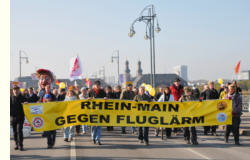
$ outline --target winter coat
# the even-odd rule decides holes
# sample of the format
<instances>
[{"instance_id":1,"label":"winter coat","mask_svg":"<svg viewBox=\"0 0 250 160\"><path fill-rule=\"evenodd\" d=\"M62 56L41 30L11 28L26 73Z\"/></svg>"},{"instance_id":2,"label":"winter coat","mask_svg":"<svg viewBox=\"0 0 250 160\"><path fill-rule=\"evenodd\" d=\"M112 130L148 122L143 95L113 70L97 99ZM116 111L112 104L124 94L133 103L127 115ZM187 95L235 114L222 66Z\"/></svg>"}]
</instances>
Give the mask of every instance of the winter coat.
<instances>
[{"instance_id":1,"label":"winter coat","mask_svg":"<svg viewBox=\"0 0 250 160\"><path fill-rule=\"evenodd\" d=\"M14 96L14 95L10 97L10 114L11 118L16 118L18 120L24 120L25 117L22 104L23 103L26 101L27 101L20 93L18 96Z\"/></svg>"},{"instance_id":2,"label":"winter coat","mask_svg":"<svg viewBox=\"0 0 250 160\"><path fill-rule=\"evenodd\" d=\"M219 95L216 89L212 89L211 91L211 89L207 89L204 93L203 98L203 100L210 100L215 99L219 99Z\"/></svg>"},{"instance_id":3,"label":"winter coat","mask_svg":"<svg viewBox=\"0 0 250 160\"><path fill-rule=\"evenodd\" d=\"M174 84L170 87L171 93L173 96L175 101L178 101L179 99L183 94L184 93L183 86L181 85L177 88Z\"/></svg>"},{"instance_id":4,"label":"winter coat","mask_svg":"<svg viewBox=\"0 0 250 160\"><path fill-rule=\"evenodd\" d=\"M164 93L159 97L158 102L163 102L170 101L170 102L174 101L174 98L172 94L166 94Z\"/></svg>"},{"instance_id":5,"label":"winter coat","mask_svg":"<svg viewBox=\"0 0 250 160\"><path fill-rule=\"evenodd\" d=\"M102 89L101 88L97 94L96 92L93 88L89 93L89 97L92 98L102 98L106 97L106 94L104 90Z\"/></svg>"},{"instance_id":6,"label":"winter coat","mask_svg":"<svg viewBox=\"0 0 250 160\"><path fill-rule=\"evenodd\" d=\"M27 99L28 102L31 103L36 103L39 99L37 95L33 93L31 97L30 94Z\"/></svg>"},{"instance_id":7,"label":"winter coat","mask_svg":"<svg viewBox=\"0 0 250 160\"><path fill-rule=\"evenodd\" d=\"M242 97L237 91L232 95L229 94L225 96L225 99L232 99L232 112L233 116L241 116L242 112Z\"/></svg>"},{"instance_id":8,"label":"winter coat","mask_svg":"<svg viewBox=\"0 0 250 160\"><path fill-rule=\"evenodd\" d=\"M145 94L141 95L139 94L135 96L134 99L136 101L146 101L150 102L152 100L151 97Z\"/></svg>"},{"instance_id":9,"label":"winter coat","mask_svg":"<svg viewBox=\"0 0 250 160\"><path fill-rule=\"evenodd\" d=\"M133 100L135 96L135 93L132 91L131 91L126 90L122 92L120 98L120 99L127 100Z\"/></svg>"}]
</instances>

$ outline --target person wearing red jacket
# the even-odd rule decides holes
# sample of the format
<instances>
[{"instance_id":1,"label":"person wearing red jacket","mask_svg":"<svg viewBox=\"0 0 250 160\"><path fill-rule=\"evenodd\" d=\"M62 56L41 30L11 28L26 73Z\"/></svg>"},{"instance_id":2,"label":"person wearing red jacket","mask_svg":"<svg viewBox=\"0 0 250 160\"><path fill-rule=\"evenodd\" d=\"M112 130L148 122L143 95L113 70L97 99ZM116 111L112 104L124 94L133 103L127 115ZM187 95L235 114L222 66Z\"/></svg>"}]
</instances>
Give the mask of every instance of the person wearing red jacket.
<instances>
[{"instance_id":1,"label":"person wearing red jacket","mask_svg":"<svg viewBox=\"0 0 250 160\"><path fill-rule=\"evenodd\" d=\"M173 94L174 100L175 101L179 101L179 100L183 94L184 92L183 87L180 83L180 79L178 78L176 78L173 84L173 86L172 84L170 88L171 92L172 96ZM177 133L179 130L178 128L174 128L174 134L177 135ZM170 134L171 136L171 132L170 130Z\"/></svg>"},{"instance_id":2,"label":"person wearing red jacket","mask_svg":"<svg viewBox=\"0 0 250 160\"><path fill-rule=\"evenodd\" d=\"M180 83L180 79L179 78L175 78L177 79L175 80L173 85L170 87L171 93L173 96L175 101L179 101L180 97L182 96L184 92L183 87Z\"/></svg>"}]
</instances>

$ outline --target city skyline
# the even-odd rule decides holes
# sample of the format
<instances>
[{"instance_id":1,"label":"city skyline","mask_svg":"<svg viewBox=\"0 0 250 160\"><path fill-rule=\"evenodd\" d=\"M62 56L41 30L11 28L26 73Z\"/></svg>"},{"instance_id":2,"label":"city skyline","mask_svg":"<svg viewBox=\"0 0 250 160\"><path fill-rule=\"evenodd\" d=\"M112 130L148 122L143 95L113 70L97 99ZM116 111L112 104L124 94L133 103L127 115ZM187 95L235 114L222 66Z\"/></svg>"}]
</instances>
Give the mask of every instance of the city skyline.
<instances>
[{"instance_id":1,"label":"city skyline","mask_svg":"<svg viewBox=\"0 0 250 160\"><path fill-rule=\"evenodd\" d=\"M155 35L156 53L156 73L174 73L173 67L180 65L188 65L188 80L195 80L201 79L214 80L221 78L232 79L235 65L241 59L241 65L240 70L249 70L250 58L250 46L248 45L250 40L250 24L249 20L250 16L250 1L244 1L237 2L233 1L187 1L181 1L181 3L168 1L139 1L135 2L131 0L118 2L113 0L101 1L59 1L38 1L34 2L13 0L11 3L11 51L10 55L11 61L11 80L19 76L19 50L24 50L29 58L29 63L22 62L22 76L29 76L39 68L47 68L53 71L58 78L69 78L69 62L72 57L78 54L82 62L84 74L84 77L89 77L92 73L96 72L104 66L107 77L113 76L117 76L117 65L116 60L111 64L111 57L117 53L113 52L119 48L120 54L120 73L124 73L125 67L125 61L128 60L132 76L135 76L137 67L137 61L141 60L142 64L143 74L150 73L150 64L149 41L144 40L145 30L145 25L139 23L135 25L136 35L132 38L128 37L129 29L131 24L145 6L149 4L154 4L159 22L160 27L162 31Z\"/></svg>"}]
</instances>

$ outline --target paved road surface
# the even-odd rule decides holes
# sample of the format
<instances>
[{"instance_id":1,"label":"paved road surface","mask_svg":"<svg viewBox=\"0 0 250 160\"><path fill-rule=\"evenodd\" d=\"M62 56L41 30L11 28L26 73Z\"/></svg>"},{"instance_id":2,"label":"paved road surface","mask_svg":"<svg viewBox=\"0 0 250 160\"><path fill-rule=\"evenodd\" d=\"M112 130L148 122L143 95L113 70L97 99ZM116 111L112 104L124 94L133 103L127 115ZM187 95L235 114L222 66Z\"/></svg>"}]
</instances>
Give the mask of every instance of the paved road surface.
<instances>
[{"instance_id":1,"label":"paved road surface","mask_svg":"<svg viewBox=\"0 0 250 160\"><path fill-rule=\"evenodd\" d=\"M128 133L124 135L121 134L120 127L115 127L115 131L106 131L106 127L103 127L103 133L102 141L103 145L99 146L93 144L90 138L90 134L77 136L73 142L64 142L63 139L62 130L58 131L55 148L53 149L46 149L46 138L41 138L41 133L32 132L31 137L25 138L24 143L25 151L14 151L14 142L11 138L11 147L10 151L11 155L11 159L21 159L25 160L34 159L66 160L67 159L71 160L90 159L88 160L102 159L106 160L111 159L116 159L120 160L125 159L155 159L160 160L171 159L176 160L197 159L199 160L206 159L249 160L250 158L250 136L241 136L240 138L242 146L235 146L233 143L233 137L230 137L229 144L225 144L223 140L223 134L220 130L218 136L204 136L202 133L203 129L199 127L198 134L198 139L199 145L197 146L184 144L183 133L170 139L163 140L159 137L155 137L154 134L153 128L150 129L150 145L146 146L138 143L137 136L130 133L130 128L127 129Z\"/></svg>"}]
</instances>

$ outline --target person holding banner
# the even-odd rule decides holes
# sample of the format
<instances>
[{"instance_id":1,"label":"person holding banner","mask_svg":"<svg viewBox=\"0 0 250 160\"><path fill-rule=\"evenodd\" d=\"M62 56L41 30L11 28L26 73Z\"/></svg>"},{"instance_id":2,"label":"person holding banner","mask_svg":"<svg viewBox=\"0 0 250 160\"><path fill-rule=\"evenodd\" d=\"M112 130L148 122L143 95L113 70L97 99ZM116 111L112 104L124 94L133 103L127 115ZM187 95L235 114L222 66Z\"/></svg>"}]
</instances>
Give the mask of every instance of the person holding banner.
<instances>
[{"instance_id":1,"label":"person holding banner","mask_svg":"<svg viewBox=\"0 0 250 160\"><path fill-rule=\"evenodd\" d=\"M38 69L36 73L37 76L39 80L38 81L38 85L39 91L37 95L39 98L38 102L46 102L45 98L45 94L49 94L52 98L51 97L51 101L56 101L56 97L51 93L51 85L54 80L53 75L53 74L50 70L44 69ZM43 137L47 137L47 141L48 147L46 148L51 149L55 144L56 134L56 130L50 130L52 131L47 131L43 133Z\"/></svg>"},{"instance_id":2,"label":"person holding banner","mask_svg":"<svg viewBox=\"0 0 250 160\"><path fill-rule=\"evenodd\" d=\"M101 82L98 80L94 82L94 84L93 88L89 93L89 98L102 98L106 99L106 94L104 90L102 89L101 88ZM94 144L96 144L96 141L98 145L102 145L101 142L101 126L92 126L91 129L91 133L92 139Z\"/></svg>"},{"instance_id":3,"label":"person holding banner","mask_svg":"<svg viewBox=\"0 0 250 160\"><path fill-rule=\"evenodd\" d=\"M178 78L176 78L173 85L170 87L171 93L173 95L174 99L174 101L179 101L180 97L182 96L184 92L183 87L180 83L181 80ZM179 133L177 132L181 130L178 128L174 128L174 129L175 136Z\"/></svg>"},{"instance_id":4,"label":"person holding banner","mask_svg":"<svg viewBox=\"0 0 250 160\"><path fill-rule=\"evenodd\" d=\"M138 138L140 143L141 143L145 142L143 143L148 146L149 144L148 131L149 133L149 127L139 127L139 134ZM134 100L137 101L146 101L150 102L152 100L150 96L148 96L145 92L145 87L141 86L139 89L139 94L136 96L135 96Z\"/></svg>"},{"instance_id":5,"label":"person holding banner","mask_svg":"<svg viewBox=\"0 0 250 160\"><path fill-rule=\"evenodd\" d=\"M64 141L68 142L72 141L74 134L74 132L75 126L72 126L64 128ZM68 90L64 101L70 101L77 100L76 94L75 93L72 87L68 87L70 88Z\"/></svg>"},{"instance_id":6,"label":"person holding banner","mask_svg":"<svg viewBox=\"0 0 250 160\"><path fill-rule=\"evenodd\" d=\"M113 92L112 88L109 84L108 86L106 86L105 90L106 94L106 97L109 99L115 99L116 98L114 93ZM107 131L113 131L113 129L114 131L113 126L107 126Z\"/></svg>"},{"instance_id":7,"label":"person holding banner","mask_svg":"<svg viewBox=\"0 0 250 160\"><path fill-rule=\"evenodd\" d=\"M20 92L20 88L18 86L14 86L13 90L13 94L10 98L10 118L11 124L13 128L14 136L14 140L16 144L15 148L13 149L17 150L20 149L20 151L23 151L23 126L25 118L24 112L23 110L22 103L26 102L26 99L22 96Z\"/></svg>"},{"instance_id":8,"label":"person holding banner","mask_svg":"<svg viewBox=\"0 0 250 160\"><path fill-rule=\"evenodd\" d=\"M203 96L203 100L214 100L219 99L219 95L217 91L214 87L214 82L210 81L208 83L208 89L204 92ZM211 128L211 131L212 135L217 136L216 131L217 126L204 126L204 135L207 135Z\"/></svg>"},{"instance_id":9,"label":"person holding banner","mask_svg":"<svg viewBox=\"0 0 250 160\"><path fill-rule=\"evenodd\" d=\"M135 94L132 90L133 85L130 83L129 83L126 88L126 90L124 90L121 94L120 99L125 100L133 100L135 96ZM122 134L126 134L126 127L122 127ZM134 134L136 132L136 128L134 127L132 127L132 133Z\"/></svg>"},{"instance_id":10,"label":"person holding banner","mask_svg":"<svg viewBox=\"0 0 250 160\"><path fill-rule=\"evenodd\" d=\"M87 94L88 88L84 87L82 87L81 90L81 94L79 96L80 99L87 99L88 97L88 92ZM88 126L86 125L82 125L82 133L83 135L87 133L88 130Z\"/></svg>"},{"instance_id":11,"label":"person holding banner","mask_svg":"<svg viewBox=\"0 0 250 160\"><path fill-rule=\"evenodd\" d=\"M55 146L56 134L56 130L51 130L49 131L45 131L44 134L47 138L47 142L48 146L47 148L49 149L53 148L54 144ZM51 89L49 84L48 83L45 87L45 95L44 95L42 100L44 103L49 102L56 101L56 97L51 93Z\"/></svg>"},{"instance_id":12,"label":"person holding banner","mask_svg":"<svg viewBox=\"0 0 250 160\"><path fill-rule=\"evenodd\" d=\"M163 91L163 94L159 97L158 102L166 102L168 101L173 102L174 100L173 95L172 95L169 87L167 86L166 86ZM171 136L172 129L170 128L165 128L166 134L166 138L170 138ZM158 133L159 135L159 130Z\"/></svg>"},{"instance_id":13,"label":"person holding banner","mask_svg":"<svg viewBox=\"0 0 250 160\"><path fill-rule=\"evenodd\" d=\"M232 109L233 107L232 116L232 125L227 125L226 128L224 137L225 143L228 143L228 139L229 139L230 132L233 132L235 144L238 145L240 145L239 140L239 129L241 120L240 116L242 115L242 98L238 91L237 90L237 86L233 84L229 86L229 92L225 97L225 99L231 99L232 101Z\"/></svg>"},{"instance_id":14,"label":"person holding banner","mask_svg":"<svg viewBox=\"0 0 250 160\"><path fill-rule=\"evenodd\" d=\"M193 145L198 145L197 139L196 128L194 127L184 127L184 140L188 143L186 144L191 144L190 141L190 132L189 128L191 128L191 141ZM197 98L193 95L192 94L192 89L186 86L184 88L184 94L179 100L180 102L191 101L195 101L196 99Z\"/></svg>"}]
</instances>

